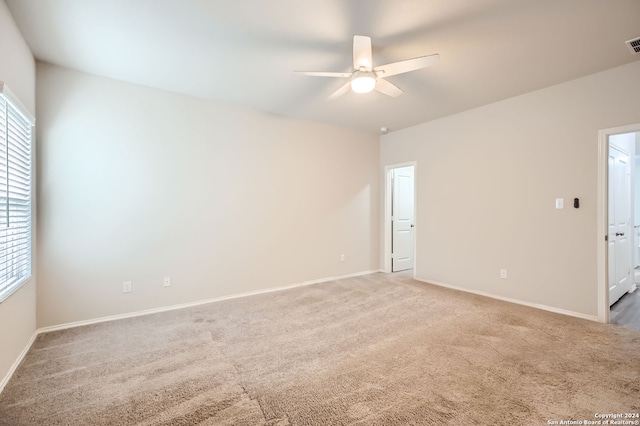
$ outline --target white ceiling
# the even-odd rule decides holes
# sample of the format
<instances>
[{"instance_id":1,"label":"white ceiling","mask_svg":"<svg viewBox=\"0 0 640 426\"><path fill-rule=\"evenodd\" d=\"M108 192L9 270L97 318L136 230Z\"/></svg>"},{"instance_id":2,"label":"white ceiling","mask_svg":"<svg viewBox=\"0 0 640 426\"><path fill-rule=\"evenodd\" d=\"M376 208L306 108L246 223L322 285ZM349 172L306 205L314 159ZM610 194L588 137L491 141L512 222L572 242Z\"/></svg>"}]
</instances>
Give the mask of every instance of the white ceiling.
<instances>
[{"instance_id":1,"label":"white ceiling","mask_svg":"<svg viewBox=\"0 0 640 426\"><path fill-rule=\"evenodd\" d=\"M636 0L45 0L5 0L37 59L89 73L275 113L374 132L388 126L391 131L635 61L640 59L640 55L632 55L623 42L640 35L640 1ZM442 56L439 63L430 68L388 78L406 93L395 99L376 92L362 95L351 93L331 102L325 100L344 80L293 75L292 70L351 71L352 38L355 34L372 36L374 66L437 52Z\"/></svg>"}]
</instances>

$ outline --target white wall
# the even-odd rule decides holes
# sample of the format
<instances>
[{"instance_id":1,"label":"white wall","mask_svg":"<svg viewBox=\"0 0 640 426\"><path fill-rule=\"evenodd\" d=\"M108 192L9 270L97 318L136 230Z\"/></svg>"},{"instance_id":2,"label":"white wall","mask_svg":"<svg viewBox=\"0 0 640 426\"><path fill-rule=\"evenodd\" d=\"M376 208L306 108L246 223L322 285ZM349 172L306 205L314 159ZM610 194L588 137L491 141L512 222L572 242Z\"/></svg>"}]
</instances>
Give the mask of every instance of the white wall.
<instances>
[{"instance_id":1,"label":"white wall","mask_svg":"<svg viewBox=\"0 0 640 426\"><path fill-rule=\"evenodd\" d=\"M36 272L34 267L32 278L8 298L0 303L0 383L2 382L21 353L25 348L36 329ZM0 0L0 80L6 83L12 92L31 113L35 115L35 63L32 55L4 2Z\"/></svg>"},{"instance_id":2,"label":"white wall","mask_svg":"<svg viewBox=\"0 0 640 426\"><path fill-rule=\"evenodd\" d=\"M640 70L640 61L631 64L392 133L381 138L381 166L417 160L417 236L416 273L418 278L591 316L597 316L596 236L596 201L598 153L598 130L640 122L640 86L636 83ZM563 211L554 208L554 198L565 198L566 207ZM499 280L499 268L508 268L509 280ZM573 197L581 198L581 209L572 208Z\"/></svg>"},{"instance_id":3,"label":"white wall","mask_svg":"<svg viewBox=\"0 0 640 426\"><path fill-rule=\"evenodd\" d=\"M40 175L38 325L48 326L331 277L379 269L378 255L379 188L378 184L379 136L276 116L93 76L38 62L37 67ZM133 294L122 294L122 281L133 281ZM171 275L172 287L162 288L164 275ZM343 252L347 261L339 262Z\"/></svg>"}]
</instances>

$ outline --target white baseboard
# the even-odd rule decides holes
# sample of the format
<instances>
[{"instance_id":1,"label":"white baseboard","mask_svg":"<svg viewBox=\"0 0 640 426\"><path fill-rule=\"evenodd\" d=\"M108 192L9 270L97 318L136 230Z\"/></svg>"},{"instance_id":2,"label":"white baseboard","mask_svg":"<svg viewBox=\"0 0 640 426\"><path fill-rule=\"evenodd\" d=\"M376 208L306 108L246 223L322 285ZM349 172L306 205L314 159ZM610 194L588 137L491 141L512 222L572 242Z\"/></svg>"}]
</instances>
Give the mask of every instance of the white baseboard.
<instances>
[{"instance_id":1,"label":"white baseboard","mask_svg":"<svg viewBox=\"0 0 640 426\"><path fill-rule=\"evenodd\" d=\"M478 295L494 299L516 304L530 307L551 312L574 317L592 321L599 322L597 315L590 315L545 305L527 302L522 300L505 297L481 291L472 290L422 278L414 277L415 280L429 284Z\"/></svg>"},{"instance_id":2,"label":"white baseboard","mask_svg":"<svg viewBox=\"0 0 640 426\"><path fill-rule=\"evenodd\" d=\"M22 361L25 356L28 352L35 340L40 331L36 330L31 337L29 341L23 350L15 361L10 368L4 378L0 381L0 392L1 394L6 385L9 381Z\"/></svg>"},{"instance_id":3,"label":"white baseboard","mask_svg":"<svg viewBox=\"0 0 640 426\"><path fill-rule=\"evenodd\" d=\"M355 277L380 272L379 270L370 270L349 274L306 281L299 283L240 293L196 301L133 312L102 317L93 319L74 322L41 328L37 330L37 333L44 333L99 323L141 316L180 309L211 303L232 299L280 291L326 282Z\"/></svg>"}]
</instances>

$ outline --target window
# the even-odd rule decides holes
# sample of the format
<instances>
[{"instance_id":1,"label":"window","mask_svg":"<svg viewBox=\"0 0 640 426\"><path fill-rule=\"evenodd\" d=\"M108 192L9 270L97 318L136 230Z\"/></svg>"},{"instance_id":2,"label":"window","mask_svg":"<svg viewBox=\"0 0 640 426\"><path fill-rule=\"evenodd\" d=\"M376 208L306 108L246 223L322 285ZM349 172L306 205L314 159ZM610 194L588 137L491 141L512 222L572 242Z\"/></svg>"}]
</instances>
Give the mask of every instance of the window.
<instances>
[{"instance_id":1,"label":"window","mask_svg":"<svg viewBox=\"0 0 640 426\"><path fill-rule=\"evenodd\" d=\"M32 183L32 140L34 120L0 80L0 301L5 299L30 278L32 253L31 240L32 223L31 218Z\"/></svg>"}]
</instances>

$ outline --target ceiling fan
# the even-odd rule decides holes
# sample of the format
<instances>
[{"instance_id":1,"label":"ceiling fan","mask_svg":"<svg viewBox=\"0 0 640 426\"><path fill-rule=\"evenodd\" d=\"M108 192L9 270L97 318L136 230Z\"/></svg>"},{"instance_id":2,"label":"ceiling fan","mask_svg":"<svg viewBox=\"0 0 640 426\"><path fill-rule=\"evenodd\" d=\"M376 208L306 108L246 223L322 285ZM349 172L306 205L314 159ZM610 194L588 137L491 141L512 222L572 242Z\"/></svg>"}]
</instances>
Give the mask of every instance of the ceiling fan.
<instances>
[{"instance_id":1,"label":"ceiling fan","mask_svg":"<svg viewBox=\"0 0 640 426\"><path fill-rule=\"evenodd\" d=\"M353 72L329 72L295 71L293 73L312 76L342 78L350 78L350 80L327 98L331 100L340 96L351 90L356 93L367 93L376 90L389 96L396 97L404 93L401 89L383 78L428 67L439 60L439 54L428 55L374 67L372 59L371 37L355 35L353 45Z\"/></svg>"}]
</instances>

